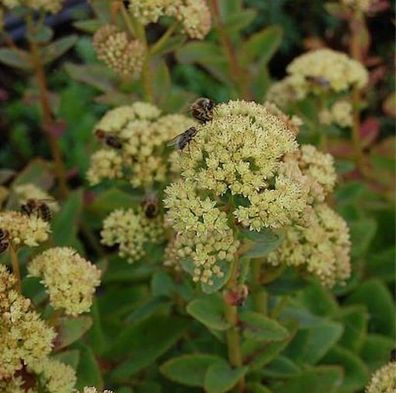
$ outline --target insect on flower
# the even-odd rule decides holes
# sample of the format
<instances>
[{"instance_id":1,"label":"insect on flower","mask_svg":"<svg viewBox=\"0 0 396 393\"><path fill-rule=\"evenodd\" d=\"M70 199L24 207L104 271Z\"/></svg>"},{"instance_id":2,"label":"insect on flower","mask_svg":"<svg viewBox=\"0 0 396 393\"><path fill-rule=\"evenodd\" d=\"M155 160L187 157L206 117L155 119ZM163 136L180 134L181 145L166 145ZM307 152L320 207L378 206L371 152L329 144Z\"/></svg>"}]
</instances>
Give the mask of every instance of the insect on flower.
<instances>
[{"instance_id":1,"label":"insect on flower","mask_svg":"<svg viewBox=\"0 0 396 393\"><path fill-rule=\"evenodd\" d=\"M103 143L107 146L118 150L122 148L122 143L120 139L116 136L112 134L106 132L102 130L99 129L94 132L99 140L103 141Z\"/></svg>"},{"instance_id":2,"label":"insect on flower","mask_svg":"<svg viewBox=\"0 0 396 393\"><path fill-rule=\"evenodd\" d=\"M306 76L305 79L309 82L316 85L324 88L325 87L329 87L330 85L330 81L325 78L321 76Z\"/></svg>"},{"instance_id":3,"label":"insect on flower","mask_svg":"<svg viewBox=\"0 0 396 393\"><path fill-rule=\"evenodd\" d=\"M9 237L9 233L7 230L1 229L0 230L0 254L4 253L8 248L10 244Z\"/></svg>"},{"instance_id":4,"label":"insect on flower","mask_svg":"<svg viewBox=\"0 0 396 393\"><path fill-rule=\"evenodd\" d=\"M190 109L194 118L203 124L213 119L213 110L215 106L215 103L211 100L207 98L199 98L192 104Z\"/></svg>"},{"instance_id":5,"label":"insect on flower","mask_svg":"<svg viewBox=\"0 0 396 393\"><path fill-rule=\"evenodd\" d=\"M146 196L142 202L142 207L145 215L148 219L152 219L156 217L158 215L159 211L159 204L158 197L153 193L151 193Z\"/></svg>"},{"instance_id":6,"label":"insect on flower","mask_svg":"<svg viewBox=\"0 0 396 393\"><path fill-rule=\"evenodd\" d=\"M190 127L185 131L174 138L168 142L167 146L175 146L178 150L182 150L191 142L198 132L197 128L195 127Z\"/></svg>"},{"instance_id":7,"label":"insect on flower","mask_svg":"<svg viewBox=\"0 0 396 393\"><path fill-rule=\"evenodd\" d=\"M20 208L22 213L30 217L34 214L38 217L47 222L50 222L52 218L52 213L50 208L46 202L52 202L52 199L40 199L42 200L34 199L29 199L23 204L22 204Z\"/></svg>"}]
</instances>

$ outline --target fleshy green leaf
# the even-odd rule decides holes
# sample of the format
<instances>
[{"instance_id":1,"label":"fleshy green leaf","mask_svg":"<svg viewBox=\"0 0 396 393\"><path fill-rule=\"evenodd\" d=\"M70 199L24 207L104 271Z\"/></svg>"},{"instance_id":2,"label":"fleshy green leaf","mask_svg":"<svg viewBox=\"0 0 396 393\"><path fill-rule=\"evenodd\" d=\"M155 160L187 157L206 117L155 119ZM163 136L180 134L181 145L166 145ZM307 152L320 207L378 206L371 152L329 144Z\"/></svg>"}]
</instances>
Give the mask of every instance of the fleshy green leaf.
<instances>
[{"instance_id":1,"label":"fleshy green leaf","mask_svg":"<svg viewBox=\"0 0 396 393\"><path fill-rule=\"evenodd\" d=\"M289 337L289 333L286 328L273 319L264 316L258 313L249 311L241 314L240 319L243 323L243 329L244 335L248 338L255 340L262 341L260 340L269 341L281 341L286 339Z\"/></svg>"},{"instance_id":2,"label":"fleshy green leaf","mask_svg":"<svg viewBox=\"0 0 396 393\"><path fill-rule=\"evenodd\" d=\"M223 359L217 356L205 354L193 354L189 355L183 355L169 360L160 367L161 373L169 379L184 385L191 386L196 386L200 387L204 385L205 376L208 369L213 364L224 361Z\"/></svg>"},{"instance_id":3,"label":"fleshy green leaf","mask_svg":"<svg viewBox=\"0 0 396 393\"><path fill-rule=\"evenodd\" d=\"M249 26L257 16L257 11L253 9L246 9L239 11L228 16L224 27L230 35L231 34L237 33L242 30Z\"/></svg>"},{"instance_id":4,"label":"fleshy green leaf","mask_svg":"<svg viewBox=\"0 0 396 393\"><path fill-rule=\"evenodd\" d=\"M347 307L341 310L338 317L342 321L344 328L344 332L341 338L339 343L346 348L354 351L358 351L364 343L367 334L368 316L367 308L362 305L357 305L355 306Z\"/></svg>"},{"instance_id":5,"label":"fleshy green leaf","mask_svg":"<svg viewBox=\"0 0 396 393\"><path fill-rule=\"evenodd\" d=\"M224 308L223 302L220 295L213 294L194 300L188 304L187 308L187 312L196 319L200 322L206 326L211 329L218 330L225 330L229 328L230 324L226 321L223 310Z\"/></svg>"},{"instance_id":6,"label":"fleshy green leaf","mask_svg":"<svg viewBox=\"0 0 396 393\"><path fill-rule=\"evenodd\" d=\"M268 62L271 58L280 45L282 39L283 31L280 26L270 26L265 28L259 32L254 34L244 43L243 47L244 54L243 58L245 63L248 64L258 59L261 64L269 63Z\"/></svg>"},{"instance_id":7,"label":"fleshy green leaf","mask_svg":"<svg viewBox=\"0 0 396 393\"><path fill-rule=\"evenodd\" d=\"M245 240L250 247L247 252L243 253L243 257L250 258L258 258L266 256L269 253L274 250L280 245L284 238L283 233L277 232L272 231L267 229L264 229L259 232L251 231L247 230L241 231L241 236L247 240Z\"/></svg>"},{"instance_id":8,"label":"fleshy green leaf","mask_svg":"<svg viewBox=\"0 0 396 393\"><path fill-rule=\"evenodd\" d=\"M352 248L351 253L353 257L358 257L364 255L367 251L376 233L377 229L377 224L375 220L370 218L363 218L353 222L349 224L351 236Z\"/></svg>"},{"instance_id":9,"label":"fleshy green leaf","mask_svg":"<svg viewBox=\"0 0 396 393\"><path fill-rule=\"evenodd\" d=\"M72 349L72 350L65 351L58 353L53 356L54 358L55 359L65 364L70 366L74 369L77 369L79 363L80 355L80 351L76 349Z\"/></svg>"},{"instance_id":10,"label":"fleshy green leaf","mask_svg":"<svg viewBox=\"0 0 396 393\"><path fill-rule=\"evenodd\" d=\"M248 369L247 367L244 367L233 369L226 363L216 363L209 367L205 376L205 381L204 385L205 389L208 393L223 393L227 392L235 386L238 382L246 373Z\"/></svg>"},{"instance_id":11,"label":"fleshy green leaf","mask_svg":"<svg viewBox=\"0 0 396 393\"><path fill-rule=\"evenodd\" d=\"M394 347L394 337L391 338L384 336L376 334L371 334L367 336L367 337L362 347L360 352L360 356L368 366L371 372L379 368L388 362L390 358L391 351Z\"/></svg>"},{"instance_id":12,"label":"fleshy green leaf","mask_svg":"<svg viewBox=\"0 0 396 393\"><path fill-rule=\"evenodd\" d=\"M92 319L88 316L80 316L76 318L61 318L58 333L56 340L56 348L60 349L68 346L80 338L89 330L92 325Z\"/></svg>"},{"instance_id":13,"label":"fleshy green leaf","mask_svg":"<svg viewBox=\"0 0 396 393\"><path fill-rule=\"evenodd\" d=\"M99 389L103 389L103 381L99 366L97 361L91 348L85 345L80 344L80 359L77 371L78 380L77 381L77 388L81 389L86 386L94 386Z\"/></svg>"},{"instance_id":14,"label":"fleshy green leaf","mask_svg":"<svg viewBox=\"0 0 396 393\"><path fill-rule=\"evenodd\" d=\"M21 50L16 50L4 48L0 48L0 62L9 66L17 68L23 70L30 70L32 67L29 56L28 52Z\"/></svg>"},{"instance_id":15,"label":"fleshy green leaf","mask_svg":"<svg viewBox=\"0 0 396 393\"><path fill-rule=\"evenodd\" d=\"M106 353L113 358L119 358L128 355L128 359L115 368L111 375L114 380L123 380L128 378L154 362L160 356L172 347L181 336L189 323L184 319L173 317L171 318L160 315L155 315L124 329L120 336L116 339L111 349Z\"/></svg>"},{"instance_id":16,"label":"fleshy green leaf","mask_svg":"<svg viewBox=\"0 0 396 393\"><path fill-rule=\"evenodd\" d=\"M216 263L218 264L217 265L220 269L222 273L222 276L212 276L211 281L212 279L212 283L201 283L201 288L204 293L208 294L212 294L217 292L228 282L231 272L231 264L228 262L220 261Z\"/></svg>"},{"instance_id":17,"label":"fleshy green leaf","mask_svg":"<svg viewBox=\"0 0 396 393\"><path fill-rule=\"evenodd\" d=\"M78 37L77 35L72 35L67 37L55 41L50 44L42 49L41 52L42 60L45 65L52 62L60 57L74 46L77 41Z\"/></svg>"}]
</instances>

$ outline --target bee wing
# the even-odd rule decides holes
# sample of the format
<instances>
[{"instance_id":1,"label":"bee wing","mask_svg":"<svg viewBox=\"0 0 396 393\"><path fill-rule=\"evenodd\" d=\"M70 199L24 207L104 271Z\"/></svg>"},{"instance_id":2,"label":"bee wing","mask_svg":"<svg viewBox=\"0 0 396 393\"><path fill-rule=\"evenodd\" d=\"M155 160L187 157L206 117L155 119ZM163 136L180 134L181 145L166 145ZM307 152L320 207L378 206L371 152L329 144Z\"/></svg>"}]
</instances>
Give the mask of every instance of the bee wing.
<instances>
[{"instance_id":1,"label":"bee wing","mask_svg":"<svg viewBox=\"0 0 396 393\"><path fill-rule=\"evenodd\" d=\"M169 141L167 142L167 146L174 146L178 145L180 141L184 134L185 133L182 133L178 135L173 138Z\"/></svg>"}]
</instances>

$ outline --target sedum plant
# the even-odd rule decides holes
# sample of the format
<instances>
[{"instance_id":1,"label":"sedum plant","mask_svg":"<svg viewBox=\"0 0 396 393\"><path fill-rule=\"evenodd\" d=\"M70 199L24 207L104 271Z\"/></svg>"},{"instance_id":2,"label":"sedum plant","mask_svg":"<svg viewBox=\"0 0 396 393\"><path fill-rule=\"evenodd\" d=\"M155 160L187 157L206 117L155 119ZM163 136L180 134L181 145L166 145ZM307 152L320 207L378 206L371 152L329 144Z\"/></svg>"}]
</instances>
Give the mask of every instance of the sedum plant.
<instances>
[{"instance_id":1,"label":"sedum plant","mask_svg":"<svg viewBox=\"0 0 396 393\"><path fill-rule=\"evenodd\" d=\"M4 18L0 62L11 67L19 81L9 100L0 88L0 100L5 100L4 123L7 146L0 150L0 201L0 391L8 393L287 393L292 392L371 393L394 392L394 301L390 289L393 284L393 196L387 175L392 161L388 146L386 113L391 113L388 90L372 98L381 49L371 48L376 57L370 58L367 20L385 5L367 1L341 1L323 4L304 4L304 14L287 0L271 4L254 0L92 0L69 11L70 1L0 1L0 14ZM295 31L294 44L286 41L307 16L321 14L317 24L325 27L326 35L304 22L304 32L311 35L298 47L293 47L303 33ZM383 131L377 142L366 128L367 117L378 112L384 98ZM12 33L8 13L22 19L27 31L22 40ZM72 18L73 35L49 26L58 18ZM337 38L337 29L346 25L344 36ZM262 20L281 23L263 26ZM66 61L62 55L73 49Z\"/></svg>"}]
</instances>

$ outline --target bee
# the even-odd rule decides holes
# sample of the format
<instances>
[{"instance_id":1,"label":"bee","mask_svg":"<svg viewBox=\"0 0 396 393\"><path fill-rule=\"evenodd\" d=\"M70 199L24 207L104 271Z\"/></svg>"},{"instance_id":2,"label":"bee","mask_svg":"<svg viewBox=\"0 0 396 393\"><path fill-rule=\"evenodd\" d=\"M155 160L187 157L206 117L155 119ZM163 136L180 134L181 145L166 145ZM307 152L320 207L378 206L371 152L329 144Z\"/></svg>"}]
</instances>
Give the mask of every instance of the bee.
<instances>
[{"instance_id":1,"label":"bee","mask_svg":"<svg viewBox=\"0 0 396 393\"><path fill-rule=\"evenodd\" d=\"M190 127L185 131L174 138L168 142L168 146L175 146L178 150L182 150L191 142L198 132L197 128L195 127Z\"/></svg>"},{"instance_id":2,"label":"bee","mask_svg":"<svg viewBox=\"0 0 396 393\"><path fill-rule=\"evenodd\" d=\"M106 146L113 148L118 150L122 148L122 143L119 137L116 136L110 133L108 133L102 130L99 129L94 132L99 140L103 141Z\"/></svg>"},{"instance_id":3,"label":"bee","mask_svg":"<svg viewBox=\"0 0 396 393\"><path fill-rule=\"evenodd\" d=\"M50 202L51 200L50 199L46 200L29 199L23 204L22 204L20 208L22 213L28 216L30 216L34 214L38 217L42 219L47 222L50 222L52 218L52 213L50 208L47 204L46 202Z\"/></svg>"},{"instance_id":4,"label":"bee","mask_svg":"<svg viewBox=\"0 0 396 393\"><path fill-rule=\"evenodd\" d=\"M10 244L9 237L9 232L6 230L0 228L0 254L4 253L8 248Z\"/></svg>"},{"instance_id":5,"label":"bee","mask_svg":"<svg viewBox=\"0 0 396 393\"><path fill-rule=\"evenodd\" d=\"M327 87L330 85L330 81L323 77L319 76L305 76L305 78L308 82L312 83L321 87Z\"/></svg>"},{"instance_id":6,"label":"bee","mask_svg":"<svg viewBox=\"0 0 396 393\"><path fill-rule=\"evenodd\" d=\"M192 104L190 109L194 118L203 124L213 119L213 110L215 106L215 103L211 100L207 98L199 98Z\"/></svg>"},{"instance_id":7,"label":"bee","mask_svg":"<svg viewBox=\"0 0 396 393\"><path fill-rule=\"evenodd\" d=\"M151 193L145 197L141 205L142 205L143 210L146 217L146 218L151 219L155 218L158 215L159 211L159 205L157 196L153 193Z\"/></svg>"}]
</instances>

